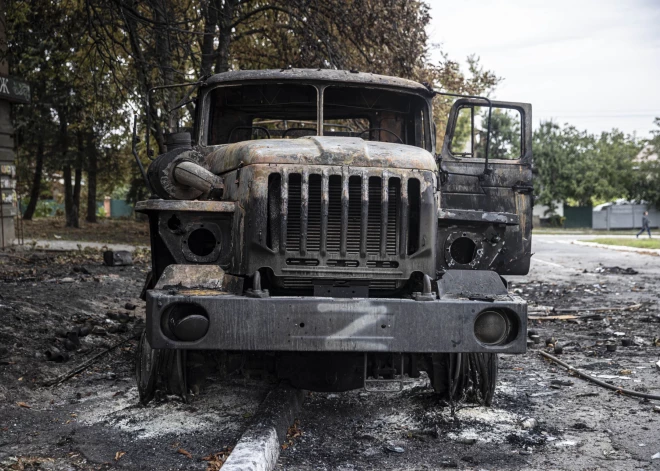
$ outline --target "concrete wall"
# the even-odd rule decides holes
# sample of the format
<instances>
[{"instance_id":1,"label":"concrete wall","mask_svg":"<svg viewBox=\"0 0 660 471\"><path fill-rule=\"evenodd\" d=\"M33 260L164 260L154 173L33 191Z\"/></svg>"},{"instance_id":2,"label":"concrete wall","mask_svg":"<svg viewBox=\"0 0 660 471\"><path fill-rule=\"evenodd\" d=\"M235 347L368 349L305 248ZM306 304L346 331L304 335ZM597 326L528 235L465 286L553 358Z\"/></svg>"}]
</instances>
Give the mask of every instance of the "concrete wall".
<instances>
[{"instance_id":1,"label":"concrete wall","mask_svg":"<svg viewBox=\"0 0 660 471\"><path fill-rule=\"evenodd\" d=\"M533 205L533 216L538 218L543 219L548 217L550 213L548 212L550 208L549 206L539 204ZM554 213L562 217L564 216L564 206L562 202L557 201L555 204L555 209Z\"/></svg>"}]
</instances>

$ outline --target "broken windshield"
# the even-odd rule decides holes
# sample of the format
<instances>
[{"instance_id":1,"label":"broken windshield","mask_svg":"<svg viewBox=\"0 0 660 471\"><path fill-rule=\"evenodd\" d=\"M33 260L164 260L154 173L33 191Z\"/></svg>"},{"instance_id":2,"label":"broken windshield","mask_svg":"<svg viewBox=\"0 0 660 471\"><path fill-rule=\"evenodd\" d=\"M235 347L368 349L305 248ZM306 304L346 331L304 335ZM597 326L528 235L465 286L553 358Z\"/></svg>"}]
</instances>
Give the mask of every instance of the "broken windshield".
<instances>
[{"instance_id":1,"label":"broken windshield","mask_svg":"<svg viewBox=\"0 0 660 471\"><path fill-rule=\"evenodd\" d=\"M406 144L431 149L428 108L426 100L417 95L388 89L347 86L335 86L319 87L302 84L267 83L218 87L210 92L210 111L207 144L215 145L262 139L290 139L317 135L351 137L358 137L366 140ZM317 109L321 97L323 105L322 110Z\"/></svg>"}]
</instances>

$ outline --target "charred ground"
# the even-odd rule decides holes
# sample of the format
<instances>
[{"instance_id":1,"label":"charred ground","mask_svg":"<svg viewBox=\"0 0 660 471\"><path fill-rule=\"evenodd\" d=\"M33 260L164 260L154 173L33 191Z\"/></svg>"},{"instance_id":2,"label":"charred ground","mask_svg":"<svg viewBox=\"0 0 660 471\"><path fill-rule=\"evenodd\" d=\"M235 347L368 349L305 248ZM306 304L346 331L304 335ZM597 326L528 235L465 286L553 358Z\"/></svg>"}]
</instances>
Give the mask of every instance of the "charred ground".
<instances>
[{"instance_id":1,"label":"charred ground","mask_svg":"<svg viewBox=\"0 0 660 471\"><path fill-rule=\"evenodd\" d=\"M309 394L279 462L280 469L610 469L653 469L659 461L650 459L660 451L659 415L653 403L612 393L574 377L539 357L547 338L556 338L563 347L562 360L616 385L656 394L660 393L659 356L660 319L657 257L569 245L562 237L544 236L535 239L535 260L530 276L513 280L510 288L530 301L531 315L542 319L529 322L541 340L522 356L501 356L500 385L492 409L458 406L453 416L449 405L438 403L423 379L408 385L402 393L384 395L360 391L338 394ZM134 334L142 329L144 304L138 298L148 267L145 256L138 254L134 267L103 267L99 252L64 254L25 251L3 255L0 276L0 467L12 469L39 467L46 469L101 469L119 466L128 469L213 469L220 461L203 461L233 445L272 385L240 376L226 378L212 377L210 383L187 405L174 398L161 397L147 407L138 406L133 376ZM80 374L56 386L43 386L44 382L67 372L94 355L126 339L130 339ZM80 338L80 346L67 351L65 334L82 328L91 332ZM49 361L45 353L56 349L69 355L68 361ZM615 266L634 269L636 275L601 268ZM622 348L621 338L631 338L635 345ZM608 341L619 344L615 353L606 350ZM549 316L572 316L558 321Z\"/></svg>"}]
</instances>

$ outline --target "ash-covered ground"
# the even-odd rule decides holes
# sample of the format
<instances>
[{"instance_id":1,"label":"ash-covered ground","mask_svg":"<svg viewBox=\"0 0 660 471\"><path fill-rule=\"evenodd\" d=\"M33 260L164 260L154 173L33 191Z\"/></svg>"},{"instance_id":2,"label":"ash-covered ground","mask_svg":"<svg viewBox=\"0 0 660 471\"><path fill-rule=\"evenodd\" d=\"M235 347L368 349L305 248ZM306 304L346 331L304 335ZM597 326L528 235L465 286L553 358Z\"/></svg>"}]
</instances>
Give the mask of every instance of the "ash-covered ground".
<instances>
[{"instance_id":1,"label":"ash-covered ground","mask_svg":"<svg viewBox=\"0 0 660 471\"><path fill-rule=\"evenodd\" d=\"M511 288L530 302L531 315L542 319L529 321L540 340L524 354L500 357L500 383L492 408L459 406L453 416L449 407L435 399L424 377L408 384L403 392L385 394L360 391L338 394L312 393L307 397L290 441L284 446L278 467L289 470L395 470L454 469L477 470L539 469L616 470L660 468L660 428L660 413L653 410L658 403L619 395L575 377L539 356L538 350L554 351L545 345L546 338L555 338L563 348L561 359L607 382L642 392L660 395L660 354L659 267L660 257L571 245L572 236L534 236L534 265L529 276L511 278ZM213 378L188 405L172 397L160 397L146 407L138 405L133 373L136 341L131 339L144 325L144 303L138 299L148 267L144 256L138 256L134 267L103 267L99 253L65 255L25 252L0 256L0 469L219 469L223 450L234 445L272 384L238 377ZM91 357L125 340L122 344L81 373L55 386L44 386L44 382L67 373ZM634 269L636 275L602 268L615 266ZM606 343L618 344L616 351L608 353ZM621 339L630 339L634 345L622 348ZM557 320L548 319L558 315L570 317Z\"/></svg>"},{"instance_id":2,"label":"ash-covered ground","mask_svg":"<svg viewBox=\"0 0 660 471\"><path fill-rule=\"evenodd\" d=\"M101 252L83 252L68 254L33 252L15 252L0 257L0 421L0 469L25 469L90 470L114 468L159 470L180 469L213 469L219 465L222 452L235 443L272 385L240 378L229 378L219 381L212 377L202 394L185 404L173 397L159 397L146 407L139 405L134 376L135 335L144 327L144 303L139 297L149 266L144 254L137 257L134 267L103 267ZM66 374L88 359L125 340L126 341L79 374L55 386L44 386L45 382Z\"/></svg>"}]
</instances>

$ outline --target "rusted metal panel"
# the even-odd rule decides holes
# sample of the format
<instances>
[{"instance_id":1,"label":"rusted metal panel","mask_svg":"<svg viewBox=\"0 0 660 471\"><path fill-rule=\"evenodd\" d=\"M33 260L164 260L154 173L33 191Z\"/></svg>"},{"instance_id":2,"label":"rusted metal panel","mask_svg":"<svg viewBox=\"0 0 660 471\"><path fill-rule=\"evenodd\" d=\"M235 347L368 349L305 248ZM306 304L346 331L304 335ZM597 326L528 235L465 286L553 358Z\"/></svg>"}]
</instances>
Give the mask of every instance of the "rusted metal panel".
<instances>
[{"instance_id":1,"label":"rusted metal panel","mask_svg":"<svg viewBox=\"0 0 660 471\"><path fill-rule=\"evenodd\" d=\"M465 352L524 353L526 349L526 334L527 318L525 301L515 296L501 296L493 301L458 299L447 299L432 301L418 301L403 299L339 299L316 297L291 297L251 298L243 296L189 296L157 290L147 292L147 312L149 342L155 348L210 349L259 351L392 352ZM194 342L183 342L167 338L161 329L161 318L172 304L192 302L202 307L209 315L209 331L203 338ZM515 337L510 343L489 347L478 342L474 335L474 320L482 310L505 309L516 316Z\"/></svg>"},{"instance_id":2,"label":"rusted metal panel","mask_svg":"<svg viewBox=\"0 0 660 471\"><path fill-rule=\"evenodd\" d=\"M205 147L202 130L208 128L209 90L220 85L284 82L314 85L318 91L335 84L398 90L420 103L430 124L432 92L420 84L396 78L339 71L291 70L225 72L208 79L201 89L196 140L198 147L171 151L150 167L149 178L165 199L140 202L135 209L150 214L154 278L160 287L177 287L148 292L148 334L156 348L214 348L240 350L439 352L522 352L525 348L526 306L522 299L507 295L498 274L525 274L531 254L531 108L525 104L503 103L524 115L522 153L520 160L484 162L452 155L445 143L440 161L423 147L334 136L316 136L293 139L262 139ZM191 346L162 336L160 318L171 303L193 302L207 310L211 327L205 338ZM485 347L474 340L472 325L479 310L490 308L508 309L519 317L517 339L505 347ZM349 295L358 292L363 299L343 300L315 297L314 293L341 293ZM202 228L209 240L191 247L191 235ZM317 123L324 123L323 93L318 93ZM176 172L189 159L205 171L191 166L187 174ZM457 111L456 106L450 115L449 137ZM435 143L424 142L421 146L433 150ZM222 181L222 193L211 191ZM263 297L241 296L259 291ZM250 290L243 293L243 279ZM234 287L224 286L231 278Z\"/></svg>"},{"instance_id":3,"label":"rusted metal panel","mask_svg":"<svg viewBox=\"0 0 660 471\"><path fill-rule=\"evenodd\" d=\"M438 237L437 262L439 269L458 269L493 270L500 274L524 275L528 273L531 254L531 212L533 203L532 188L532 159L531 104L493 101L493 106L519 111L522 118L521 141L521 154L519 159L509 160L489 160L487 171L484 159L468 158L453 155L449 146L454 132L458 109L464 105L484 106L483 100L467 99L458 99L450 113L445 141L442 148L440 170L440 200L438 208ZM452 243L459 239L460 231L472 237L476 246L474 258L468 264L461 264L451 256Z\"/></svg>"},{"instance_id":4,"label":"rusted metal panel","mask_svg":"<svg viewBox=\"0 0 660 471\"><path fill-rule=\"evenodd\" d=\"M399 257L406 258L408 247L409 217L408 180L401 180L401 195L400 218L400 232Z\"/></svg>"},{"instance_id":5,"label":"rusted metal panel","mask_svg":"<svg viewBox=\"0 0 660 471\"><path fill-rule=\"evenodd\" d=\"M350 84L412 90L427 97L432 97L433 93L421 83L401 78L368 73L329 69L292 69L275 69L232 71L214 75L205 80L208 87L220 84L240 84L254 82L286 82L290 81L303 84L321 84L325 83L340 84Z\"/></svg>"},{"instance_id":6,"label":"rusted metal panel","mask_svg":"<svg viewBox=\"0 0 660 471\"><path fill-rule=\"evenodd\" d=\"M365 141L357 137L311 136L294 139L274 139L246 141L219 146L205 157L207 168L217 175L221 175L238 167L259 164L325 165L338 166L392 168L437 171L435 159L431 153L421 148L409 145L381 142Z\"/></svg>"},{"instance_id":7,"label":"rusted metal panel","mask_svg":"<svg viewBox=\"0 0 660 471\"><path fill-rule=\"evenodd\" d=\"M341 167L312 165L308 166L272 165L253 165L242 168L241 173L251 183L249 187L245 185L240 195L236 194L237 188L228 185L228 197L236 197L244 201L247 209L247 223L250 228L245 246L243 267L234 267L234 273L248 274L265 267L278 277L390 280L407 280L414 271L431 274L435 279L434 252L437 217L435 206L435 177L433 172L413 170L389 169L384 173L382 168ZM269 247L265 238L258 235L266 233L269 223L264 211L251 211L252 207L261 208L266 206L269 174L281 174L284 180L294 174L318 176L321 185L320 224L320 242L318 250L307 246L304 254L297 249L291 250L280 243L279 250L275 247ZM422 203L420 210L420 247L406 259L400 256L395 245L393 253L389 253L384 236L392 213L388 205L403 204L401 197L397 202L389 201L389 178L403 182L413 178L421 182L419 190ZM329 220L329 182L331 177L341 179L341 204L340 231L336 249L329 249L329 230L332 225ZM353 195L358 197L359 221L349 220L348 215L349 197L348 182L351 177L360 177L362 187ZM285 230L287 226L282 220L284 216L288 217L290 201L289 195L290 187L283 183L278 207L280 218L277 226ZM369 178L377 178L378 182L386 182L378 191L379 200L369 201ZM377 205L376 211L380 216L377 227L369 228L366 217L372 204ZM349 222L360 234L348 251L347 230ZM376 252L367 251L367 233L376 238ZM290 259L302 259L315 265L290 265ZM396 232L407 228L407 223L398 224ZM311 215L307 214L308 230ZM387 195L383 203L382 194Z\"/></svg>"},{"instance_id":8,"label":"rusted metal panel","mask_svg":"<svg viewBox=\"0 0 660 471\"><path fill-rule=\"evenodd\" d=\"M211 197L212 198L216 195L221 196L224 185L222 178L217 176L195 162L189 161L182 161L175 166L173 172L173 179L178 184L197 189L202 192L201 195L204 199Z\"/></svg>"},{"instance_id":9,"label":"rusted metal panel","mask_svg":"<svg viewBox=\"0 0 660 471\"><path fill-rule=\"evenodd\" d=\"M321 228L320 249L320 253L323 257L327 255L327 237L329 213L329 169L322 169L321 173L322 177L321 210Z\"/></svg>"},{"instance_id":10,"label":"rusted metal panel","mask_svg":"<svg viewBox=\"0 0 660 471\"><path fill-rule=\"evenodd\" d=\"M444 210L439 207L438 216L438 220L451 221L455 223L466 222L488 223L492 223L510 225L518 225L520 219L517 213L491 212L467 209L460 209Z\"/></svg>"},{"instance_id":11,"label":"rusted metal panel","mask_svg":"<svg viewBox=\"0 0 660 471\"><path fill-rule=\"evenodd\" d=\"M300 235L300 252L302 256L306 255L307 251L308 220L309 200L309 169L303 169L301 187L301 215L300 228L301 226Z\"/></svg>"},{"instance_id":12,"label":"rusted metal panel","mask_svg":"<svg viewBox=\"0 0 660 471\"><path fill-rule=\"evenodd\" d=\"M369 204L369 194L368 177L366 173L362 171L361 178L361 212L360 245L360 256L366 259L367 249L368 214Z\"/></svg>"},{"instance_id":13,"label":"rusted metal panel","mask_svg":"<svg viewBox=\"0 0 660 471\"><path fill-rule=\"evenodd\" d=\"M287 229L288 215L288 206L289 194L288 190L289 184L289 173L286 169L282 169L281 192L280 223L280 254L285 254L286 252Z\"/></svg>"},{"instance_id":14,"label":"rusted metal panel","mask_svg":"<svg viewBox=\"0 0 660 471\"><path fill-rule=\"evenodd\" d=\"M236 202L230 201L213 201L191 200L173 200L151 199L149 200L137 202L134 210L138 212L156 211L213 212L234 212L236 209Z\"/></svg>"},{"instance_id":15,"label":"rusted metal panel","mask_svg":"<svg viewBox=\"0 0 660 471\"><path fill-rule=\"evenodd\" d=\"M342 168L341 204L341 221L340 244L340 257L345 257L347 254L347 242L348 220L349 190L349 176L346 168Z\"/></svg>"},{"instance_id":16,"label":"rusted metal panel","mask_svg":"<svg viewBox=\"0 0 660 471\"><path fill-rule=\"evenodd\" d=\"M380 240L380 255L384 258L387 254L387 234L389 210L389 179L388 172L385 170L382 175L381 182L381 217Z\"/></svg>"},{"instance_id":17,"label":"rusted metal panel","mask_svg":"<svg viewBox=\"0 0 660 471\"><path fill-rule=\"evenodd\" d=\"M182 294L189 296L218 294L218 292L235 293L242 293L243 279L226 274L224 270L218 266L214 265L196 265L174 264L167 267L162 274L155 287L156 290L165 289L176 289ZM192 290L208 290L203 293Z\"/></svg>"}]
</instances>

